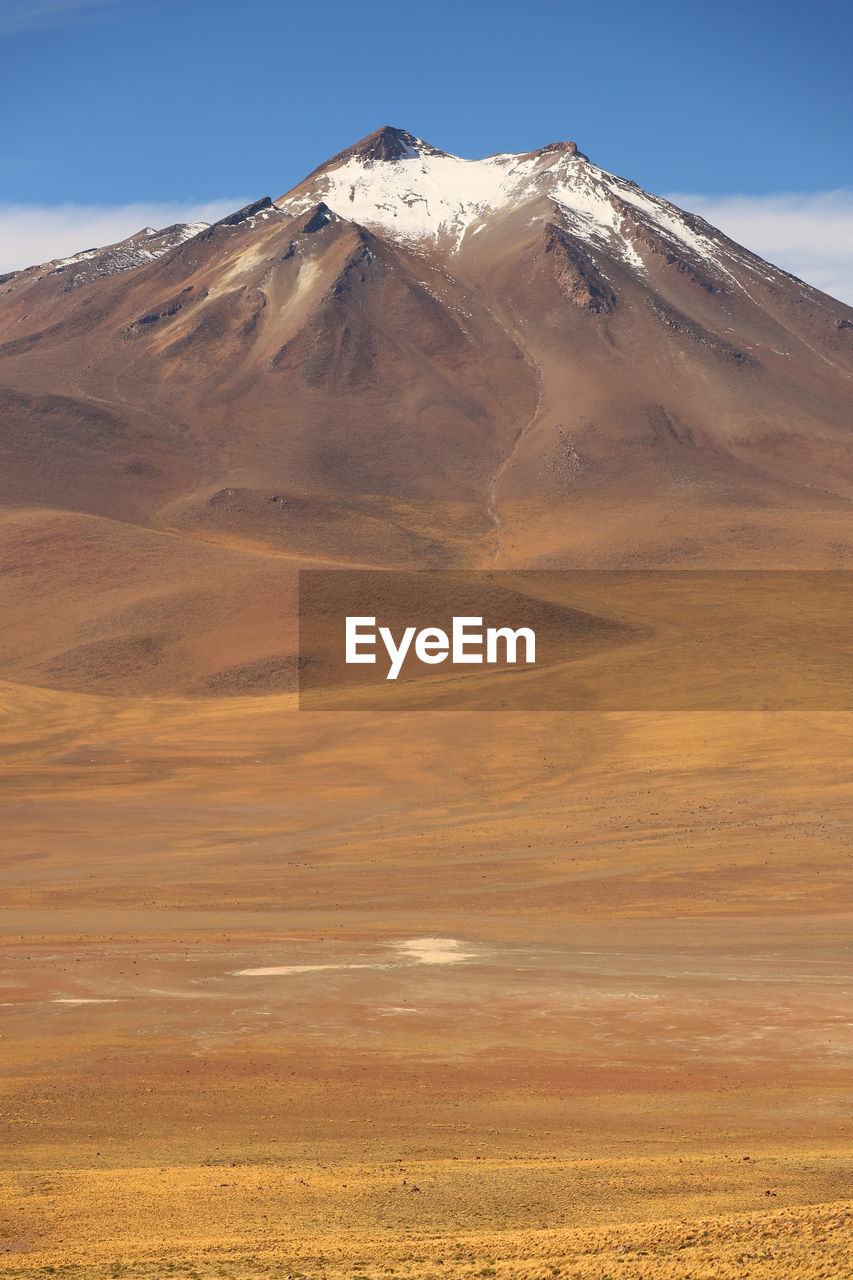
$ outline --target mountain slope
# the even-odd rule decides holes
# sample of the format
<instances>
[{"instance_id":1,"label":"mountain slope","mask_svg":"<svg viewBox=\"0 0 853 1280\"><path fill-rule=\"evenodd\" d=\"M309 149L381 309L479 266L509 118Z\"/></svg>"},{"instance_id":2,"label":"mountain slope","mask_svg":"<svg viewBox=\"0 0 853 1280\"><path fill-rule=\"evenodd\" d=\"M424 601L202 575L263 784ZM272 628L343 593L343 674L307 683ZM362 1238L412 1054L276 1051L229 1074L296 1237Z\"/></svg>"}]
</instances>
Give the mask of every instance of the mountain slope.
<instances>
[{"instance_id":1,"label":"mountain slope","mask_svg":"<svg viewBox=\"0 0 853 1280\"><path fill-rule=\"evenodd\" d=\"M141 656L134 687L145 687L145 655L157 651L157 687L196 688L248 662L281 658L281 637L267 613L243 599L238 581L272 555L281 574L302 563L389 565L838 565L851 563L853 311L757 258L697 218L596 167L570 142L474 162L446 155L402 130L384 128L339 154L275 202L265 197L215 224L143 232L118 246L5 277L0 289L0 505L62 522L70 512L168 536L176 548L206 544L205 572L215 575L216 555L233 558L201 614L183 599L179 582L164 592L118 536L116 568L150 604L99 625L88 605L76 631L66 603L61 628L46 624L38 677L63 682L63 660L81 682L80 644L121 641ZM212 636L205 659L183 640L190 624ZM250 645L232 622L239 596ZM32 580L46 618L57 603ZM65 555L83 554L71 538Z\"/></svg>"}]
</instances>

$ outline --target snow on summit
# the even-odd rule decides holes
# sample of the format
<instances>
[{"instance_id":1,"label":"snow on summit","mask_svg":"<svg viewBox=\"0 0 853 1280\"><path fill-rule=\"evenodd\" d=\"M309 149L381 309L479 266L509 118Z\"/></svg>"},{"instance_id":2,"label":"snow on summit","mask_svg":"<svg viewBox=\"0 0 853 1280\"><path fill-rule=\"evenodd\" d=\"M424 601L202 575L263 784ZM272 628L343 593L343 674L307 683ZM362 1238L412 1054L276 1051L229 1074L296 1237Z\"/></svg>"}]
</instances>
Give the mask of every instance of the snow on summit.
<instances>
[{"instance_id":1,"label":"snow on summit","mask_svg":"<svg viewBox=\"0 0 853 1280\"><path fill-rule=\"evenodd\" d=\"M519 154L503 153L471 161L439 151L406 131L385 127L327 162L299 186L276 202L281 211L296 216L316 206L319 200L343 218L406 242L441 241L457 252L468 239L484 229L495 214L546 198L557 208L571 232L590 243L605 246L637 270L644 267L635 245L637 223L648 223L657 236L706 261L716 256L716 245L696 227L698 220L685 215L676 207L595 166L571 142L551 144L537 151Z\"/></svg>"}]
</instances>

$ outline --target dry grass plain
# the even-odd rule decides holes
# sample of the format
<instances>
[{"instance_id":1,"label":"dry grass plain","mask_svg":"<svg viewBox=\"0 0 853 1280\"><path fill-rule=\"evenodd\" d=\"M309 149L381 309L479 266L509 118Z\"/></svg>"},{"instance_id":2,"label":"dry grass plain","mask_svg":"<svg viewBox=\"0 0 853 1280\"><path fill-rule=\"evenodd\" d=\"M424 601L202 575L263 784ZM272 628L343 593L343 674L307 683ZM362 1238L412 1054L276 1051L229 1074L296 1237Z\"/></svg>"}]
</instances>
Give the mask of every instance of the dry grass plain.
<instances>
[{"instance_id":1,"label":"dry grass plain","mask_svg":"<svg viewBox=\"0 0 853 1280\"><path fill-rule=\"evenodd\" d=\"M850 716L839 713L757 714L297 713L293 697L147 700L92 696L6 684L3 691L2 1077L3 1153L0 1272L17 1277L481 1276L544 1277L849 1277L851 1259L849 1061Z\"/></svg>"}]
</instances>

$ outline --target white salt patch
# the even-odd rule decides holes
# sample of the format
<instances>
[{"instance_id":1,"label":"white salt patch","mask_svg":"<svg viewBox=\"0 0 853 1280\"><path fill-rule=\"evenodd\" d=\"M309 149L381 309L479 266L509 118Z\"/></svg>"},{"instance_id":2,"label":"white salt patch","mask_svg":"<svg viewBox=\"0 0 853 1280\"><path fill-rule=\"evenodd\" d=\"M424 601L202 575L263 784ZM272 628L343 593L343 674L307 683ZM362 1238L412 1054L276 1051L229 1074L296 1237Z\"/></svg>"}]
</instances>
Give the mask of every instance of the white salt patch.
<instances>
[{"instance_id":1,"label":"white salt patch","mask_svg":"<svg viewBox=\"0 0 853 1280\"><path fill-rule=\"evenodd\" d=\"M119 1001L114 998L52 998L52 1003L76 1005L114 1003Z\"/></svg>"},{"instance_id":2,"label":"white salt patch","mask_svg":"<svg viewBox=\"0 0 853 1280\"><path fill-rule=\"evenodd\" d=\"M277 976L331 970L370 969L380 968L384 966L369 964L317 964L315 965L303 965L271 966L232 971L232 976Z\"/></svg>"},{"instance_id":3,"label":"white salt patch","mask_svg":"<svg viewBox=\"0 0 853 1280\"><path fill-rule=\"evenodd\" d=\"M434 937L423 937L390 944L398 953L397 963L413 962L430 965L442 965L459 963L475 958L475 953L463 950L463 944L454 939ZM298 964L253 967L229 972L234 976L259 977L274 976L291 976L305 973L359 970L386 970L394 965L394 961L381 962ZM410 1012L408 1008L399 1007L399 1012Z\"/></svg>"},{"instance_id":4,"label":"white salt patch","mask_svg":"<svg viewBox=\"0 0 853 1280\"><path fill-rule=\"evenodd\" d=\"M462 944L458 940L433 937L425 937L394 944L396 948L402 952L406 958L416 962L431 965L459 963L475 957L475 953L461 951Z\"/></svg>"}]
</instances>

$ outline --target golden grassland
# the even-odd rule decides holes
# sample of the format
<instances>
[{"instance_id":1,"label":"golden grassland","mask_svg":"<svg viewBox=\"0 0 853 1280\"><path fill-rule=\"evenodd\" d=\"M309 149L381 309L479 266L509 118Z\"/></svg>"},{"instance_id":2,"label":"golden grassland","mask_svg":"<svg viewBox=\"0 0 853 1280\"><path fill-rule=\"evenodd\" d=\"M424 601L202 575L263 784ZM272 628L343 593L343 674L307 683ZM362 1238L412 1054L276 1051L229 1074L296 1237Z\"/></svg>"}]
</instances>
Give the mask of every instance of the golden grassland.
<instances>
[{"instance_id":1,"label":"golden grassland","mask_svg":"<svg viewBox=\"0 0 853 1280\"><path fill-rule=\"evenodd\" d=\"M24 1243L4 1233L0 1273L9 1277L216 1277L412 1277L511 1277L515 1280L586 1277L592 1280L702 1280L747 1276L759 1278L849 1276L853 1203L848 1199L811 1204L785 1203L797 1190L797 1173L784 1160L758 1160L747 1187L738 1167L718 1159L685 1160L676 1172L668 1160L556 1163L483 1161L475 1167L412 1162L301 1171L261 1166L56 1173L4 1180L5 1211L18 1214L29 1243L24 1267L19 1251ZM733 1195L746 1206L768 1180L781 1187L771 1209L730 1211ZM826 1192L843 1181L834 1161L809 1155L805 1162L820 1165Z\"/></svg>"}]
</instances>

